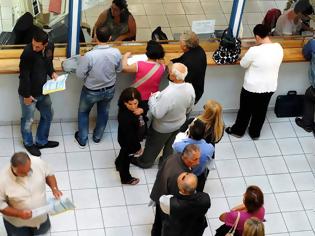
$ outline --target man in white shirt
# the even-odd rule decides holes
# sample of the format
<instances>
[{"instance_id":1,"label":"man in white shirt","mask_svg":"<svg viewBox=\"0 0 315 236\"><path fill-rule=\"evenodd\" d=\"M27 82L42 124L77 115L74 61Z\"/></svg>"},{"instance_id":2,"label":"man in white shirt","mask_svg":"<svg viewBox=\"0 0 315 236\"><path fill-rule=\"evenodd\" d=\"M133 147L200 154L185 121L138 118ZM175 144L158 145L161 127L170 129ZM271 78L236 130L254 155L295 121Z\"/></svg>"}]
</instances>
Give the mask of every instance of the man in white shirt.
<instances>
[{"instance_id":1,"label":"man in white shirt","mask_svg":"<svg viewBox=\"0 0 315 236\"><path fill-rule=\"evenodd\" d=\"M143 168L149 168L153 165L155 160L162 149L164 150L159 162L159 166L169 155L173 154L172 146L179 129L184 123L186 119L186 115L191 111L194 105L195 97L195 91L191 84L185 82L185 78L188 72L186 66L181 63L174 63L170 71L170 81L168 86L161 92L157 92L150 97L148 102L150 111L152 114L153 118L143 153L140 157L134 158L132 159L132 163Z\"/></svg>"},{"instance_id":2,"label":"man in white shirt","mask_svg":"<svg viewBox=\"0 0 315 236\"><path fill-rule=\"evenodd\" d=\"M244 68L246 68L244 82L240 97L240 106L235 123L232 127L227 127L225 131L229 134L239 138L244 135L249 123L248 133L252 139L258 139L264 122L269 102L273 94L277 88L278 73L283 57L283 49L279 43L273 43L268 36L269 34L269 30L267 26L258 23L253 30L257 45L250 48L249 49L241 60L240 65Z\"/></svg>"},{"instance_id":3,"label":"man in white shirt","mask_svg":"<svg viewBox=\"0 0 315 236\"><path fill-rule=\"evenodd\" d=\"M32 218L32 210L46 205L46 184L50 187L55 198L59 198L62 194L58 188L56 179L52 171L45 162L38 158L31 158L24 152L18 152L13 155L11 159L11 164L6 166L0 173L0 211L3 215L4 225L9 236L29 236L45 234L50 228L50 223L48 215L43 215Z\"/></svg>"}]
</instances>

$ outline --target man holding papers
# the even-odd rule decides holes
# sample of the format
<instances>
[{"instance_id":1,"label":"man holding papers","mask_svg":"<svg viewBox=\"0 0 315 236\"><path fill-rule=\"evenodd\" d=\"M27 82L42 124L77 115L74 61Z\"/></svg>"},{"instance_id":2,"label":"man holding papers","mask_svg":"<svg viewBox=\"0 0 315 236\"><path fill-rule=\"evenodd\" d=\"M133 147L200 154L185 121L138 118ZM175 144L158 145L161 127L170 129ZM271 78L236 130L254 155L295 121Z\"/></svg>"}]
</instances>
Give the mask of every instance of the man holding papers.
<instances>
[{"instance_id":1,"label":"man holding papers","mask_svg":"<svg viewBox=\"0 0 315 236\"><path fill-rule=\"evenodd\" d=\"M94 104L97 104L97 115L96 126L94 129L92 138L95 143L99 143L102 138L108 119L108 114L110 103L114 95L117 72L122 71L121 56L119 50L110 46L106 43L110 38L111 33L107 27L101 27L96 30L97 44L92 50L88 52L81 58L80 58L76 74L78 78L84 80L84 85L81 92L78 114L78 130L75 134L75 138L78 143L80 148L85 148L88 139L89 123L89 114Z\"/></svg>"},{"instance_id":2,"label":"man holding papers","mask_svg":"<svg viewBox=\"0 0 315 236\"><path fill-rule=\"evenodd\" d=\"M40 148L51 148L56 147L60 144L55 141L48 141L49 132L53 114L51 103L52 105L49 95L43 95L42 90L43 85L47 82L47 75L54 79L58 77L54 70L53 61L54 45L48 41L48 35L43 30L39 29L34 32L32 43L26 45L20 58L20 66L19 64L20 72L20 81L18 90L22 112L21 123L21 130L24 146L29 153L35 156L41 156ZM40 120L37 131L35 142L33 140L32 129L32 125L34 118L34 114L36 107L40 113Z\"/></svg>"}]
</instances>

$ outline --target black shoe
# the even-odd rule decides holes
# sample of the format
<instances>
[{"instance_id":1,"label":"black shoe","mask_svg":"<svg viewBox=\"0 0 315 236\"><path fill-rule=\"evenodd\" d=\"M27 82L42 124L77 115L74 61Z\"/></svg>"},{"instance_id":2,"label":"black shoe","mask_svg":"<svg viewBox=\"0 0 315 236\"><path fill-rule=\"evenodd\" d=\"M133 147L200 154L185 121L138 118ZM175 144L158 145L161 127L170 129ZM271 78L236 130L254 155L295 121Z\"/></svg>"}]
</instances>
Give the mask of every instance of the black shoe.
<instances>
[{"instance_id":1,"label":"black shoe","mask_svg":"<svg viewBox=\"0 0 315 236\"><path fill-rule=\"evenodd\" d=\"M31 155L36 156L41 156L41 153L39 149L36 145L28 146L24 145L25 148Z\"/></svg>"},{"instance_id":2,"label":"black shoe","mask_svg":"<svg viewBox=\"0 0 315 236\"><path fill-rule=\"evenodd\" d=\"M249 131L248 133L252 140L258 140L260 136L256 136L252 135L251 134Z\"/></svg>"},{"instance_id":3,"label":"black shoe","mask_svg":"<svg viewBox=\"0 0 315 236\"><path fill-rule=\"evenodd\" d=\"M231 127L227 127L225 130L225 132L232 136L236 137L237 138L241 138L242 136L232 133Z\"/></svg>"},{"instance_id":4,"label":"black shoe","mask_svg":"<svg viewBox=\"0 0 315 236\"><path fill-rule=\"evenodd\" d=\"M79 131L76 131L75 134L75 139L81 149L82 149L86 148L86 143L84 146L81 142L80 144L79 137Z\"/></svg>"},{"instance_id":5,"label":"black shoe","mask_svg":"<svg viewBox=\"0 0 315 236\"><path fill-rule=\"evenodd\" d=\"M314 130L310 127L306 127L304 124L302 119L297 117L296 119L295 117L295 122L298 126L302 128L307 132L311 132Z\"/></svg>"},{"instance_id":6,"label":"black shoe","mask_svg":"<svg viewBox=\"0 0 315 236\"><path fill-rule=\"evenodd\" d=\"M100 143L101 139L96 138L93 136L92 138L94 143L98 143L96 144Z\"/></svg>"},{"instance_id":7,"label":"black shoe","mask_svg":"<svg viewBox=\"0 0 315 236\"><path fill-rule=\"evenodd\" d=\"M36 145L38 149L50 148L54 148L58 146L59 146L59 142L55 141L48 141L45 145L41 145L37 144Z\"/></svg>"}]
</instances>

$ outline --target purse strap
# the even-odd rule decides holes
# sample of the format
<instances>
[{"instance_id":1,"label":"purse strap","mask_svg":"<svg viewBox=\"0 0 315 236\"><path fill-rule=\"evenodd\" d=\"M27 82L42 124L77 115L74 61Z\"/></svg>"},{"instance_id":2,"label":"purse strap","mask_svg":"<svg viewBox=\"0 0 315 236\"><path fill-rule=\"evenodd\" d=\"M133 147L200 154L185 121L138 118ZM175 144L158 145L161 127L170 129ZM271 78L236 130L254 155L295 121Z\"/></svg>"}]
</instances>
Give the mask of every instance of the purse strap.
<instances>
[{"instance_id":1,"label":"purse strap","mask_svg":"<svg viewBox=\"0 0 315 236\"><path fill-rule=\"evenodd\" d=\"M240 217L240 213L238 210L238 214L236 219L232 227L229 231L230 234L234 235L235 232L238 224L239 222Z\"/></svg>"},{"instance_id":2,"label":"purse strap","mask_svg":"<svg viewBox=\"0 0 315 236\"><path fill-rule=\"evenodd\" d=\"M131 83L131 87L137 88L145 82L150 79L153 74L159 69L160 65L161 64L157 63L150 69L150 71L136 82L132 84Z\"/></svg>"}]
</instances>

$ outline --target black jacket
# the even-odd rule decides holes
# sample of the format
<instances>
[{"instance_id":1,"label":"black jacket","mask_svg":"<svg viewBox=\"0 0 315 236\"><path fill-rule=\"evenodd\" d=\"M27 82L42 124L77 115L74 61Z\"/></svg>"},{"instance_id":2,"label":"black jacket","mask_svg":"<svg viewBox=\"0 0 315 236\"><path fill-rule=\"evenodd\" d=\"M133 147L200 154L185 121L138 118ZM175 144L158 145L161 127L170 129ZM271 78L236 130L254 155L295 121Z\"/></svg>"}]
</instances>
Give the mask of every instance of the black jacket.
<instances>
[{"instance_id":1,"label":"black jacket","mask_svg":"<svg viewBox=\"0 0 315 236\"><path fill-rule=\"evenodd\" d=\"M19 75L20 80L19 87L18 91L21 96L25 97L29 97L31 96L36 97L42 95L42 86L46 83L47 79L47 75L51 76L54 71L53 62L54 44L49 42L43 52L37 52L33 51L32 45L31 43L25 46L25 47L20 58L20 66L19 64L20 72L20 77Z\"/></svg>"},{"instance_id":2,"label":"black jacket","mask_svg":"<svg viewBox=\"0 0 315 236\"><path fill-rule=\"evenodd\" d=\"M205 215L210 207L211 205L209 194L201 192L195 193L195 194L187 196L179 195L170 199L170 215L165 218L163 222L162 231L162 236L202 236L205 228L207 227L207 223Z\"/></svg>"},{"instance_id":3,"label":"black jacket","mask_svg":"<svg viewBox=\"0 0 315 236\"><path fill-rule=\"evenodd\" d=\"M196 96L195 100L195 104L198 102L202 95L204 91L204 87L205 73L207 66L207 58L205 52L202 47L198 46L199 47L189 49L189 51L185 52L181 57L170 60L174 63L181 63L185 65L188 69L188 73L186 77L185 82L187 82L191 83L194 88Z\"/></svg>"}]
</instances>

